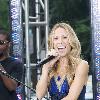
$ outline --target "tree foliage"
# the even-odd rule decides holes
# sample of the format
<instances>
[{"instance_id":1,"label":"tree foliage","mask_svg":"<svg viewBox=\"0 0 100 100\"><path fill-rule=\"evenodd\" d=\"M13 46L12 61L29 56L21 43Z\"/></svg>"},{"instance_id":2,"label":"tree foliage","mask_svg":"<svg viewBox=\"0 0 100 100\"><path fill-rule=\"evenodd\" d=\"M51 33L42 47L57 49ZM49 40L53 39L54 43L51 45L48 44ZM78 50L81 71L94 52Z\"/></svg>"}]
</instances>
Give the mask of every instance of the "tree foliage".
<instances>
[{"instance_id":1,"label":"tree foliage","mask_svg":"<svg viewBox=\"0 0 100 100\"><path fill-rule=\"evenodd\" d=\"M0 0L0 27L4 27L7 31L9 28L9 10L8 7L9 9L8 0Z\"/></svg>"}]
</instances>

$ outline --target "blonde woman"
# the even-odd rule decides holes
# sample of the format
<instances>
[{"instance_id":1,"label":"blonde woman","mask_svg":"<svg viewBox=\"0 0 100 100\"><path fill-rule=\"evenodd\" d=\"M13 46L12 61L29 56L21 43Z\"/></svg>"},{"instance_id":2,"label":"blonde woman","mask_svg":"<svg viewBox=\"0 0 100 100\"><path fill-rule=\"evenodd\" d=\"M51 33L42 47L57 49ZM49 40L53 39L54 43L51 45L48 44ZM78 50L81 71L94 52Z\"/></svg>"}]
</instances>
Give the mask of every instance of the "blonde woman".
<instances>
[{"instance_id":1,"label":"blonde woman","mask_svg":"<svg viewBox=\"0 0 100 100\"><path fill-rule=\"evenodd\" d=\"M43 65L42 72L42 74L39 81L38 82L36 88L36 94L38 99L41 100L45 95L48 90L51 97L51 100L85 100L86 85L88 77L89 66L87 61L83 60L80 58L81 48L80 43L74 31L70 25L65 23L59 23L55 25L51 31L48 42L49 46L49 50L48 55L51 55L56 56L54 59Z\"/></svg>"}]
</instances>

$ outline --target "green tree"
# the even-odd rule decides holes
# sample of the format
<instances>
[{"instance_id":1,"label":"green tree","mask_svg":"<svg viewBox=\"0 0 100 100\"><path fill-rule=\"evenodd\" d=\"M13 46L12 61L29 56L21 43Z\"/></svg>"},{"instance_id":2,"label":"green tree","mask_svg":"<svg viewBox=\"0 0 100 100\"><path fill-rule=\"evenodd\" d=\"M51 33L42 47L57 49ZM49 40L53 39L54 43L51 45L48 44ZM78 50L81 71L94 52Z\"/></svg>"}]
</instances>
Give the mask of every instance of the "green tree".
<instances>
[{"instance_id":1,"label":"green tree","mask_svg":"<svg viewBox=\"0 0 100 100\"><path fill-rule=\"evenodd\" d=\"M0 27L3 27L8 30L9 28L9 8L8 10L9 7L8 0L0 0Z\"/></svg>"}]
</instances>

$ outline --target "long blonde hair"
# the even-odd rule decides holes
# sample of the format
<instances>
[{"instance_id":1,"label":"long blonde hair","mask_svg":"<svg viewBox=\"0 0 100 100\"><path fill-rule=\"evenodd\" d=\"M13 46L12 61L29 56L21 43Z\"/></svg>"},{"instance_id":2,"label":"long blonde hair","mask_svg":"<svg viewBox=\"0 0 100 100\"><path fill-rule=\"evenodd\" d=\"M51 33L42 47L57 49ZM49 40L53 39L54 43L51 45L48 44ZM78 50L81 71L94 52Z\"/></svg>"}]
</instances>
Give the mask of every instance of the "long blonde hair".
<instances>
[{"instance_id":1,"label":"long blonde hair","mask_svg":"<svg viewBox=\"0 0 100 100\"><path fill-rule=\"evenodd\" d=\"M64 29L68 32L69 32L69 36L68 41L71 47L71 51L69 55L68 54L69 60L69 68L67 68L67 75L66 76L69 84L70 86L72 82L74 77L76 68L80 62L81 60L80 56L81 52L81 48L80 43L73 29L69 24L63 23L58 23L56 24L55 24L50 33L48 41L48 45L49 49L48 47L49 50L54 48L53 45L53 40L52 35L55 34L55 30L60 27ZM55 72L56 71L53 67L53 72L52 70L50 74Z\"/></svg>"}]
</instances>

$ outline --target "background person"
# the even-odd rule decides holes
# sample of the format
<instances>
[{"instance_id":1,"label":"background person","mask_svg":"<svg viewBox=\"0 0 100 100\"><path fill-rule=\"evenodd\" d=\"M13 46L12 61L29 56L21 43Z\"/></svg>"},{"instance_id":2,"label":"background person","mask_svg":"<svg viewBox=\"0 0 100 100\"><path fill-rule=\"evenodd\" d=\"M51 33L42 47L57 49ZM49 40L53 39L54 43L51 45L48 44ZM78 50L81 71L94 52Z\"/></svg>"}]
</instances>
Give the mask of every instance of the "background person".
<instances>
[{"instance_id":1,"label":"background person","mask_svg":"<svg viewBox=\"0 0 100 100\"><path fill-rule=\"evenodd\" d=\"M9 53L10 41L10 37L8 33L9 32L6 32L3 28L1 29L0 30L0 70L4 70L3 71L7 72L7 73L20 81L21 81L23 69L23 65L21 61L10 56ZM14 80L5 76L6 75L1 74L1 71L0 72L0 100L18 100L16 93L16 88L19 84Z\"/></svg>"}]
</instances>

